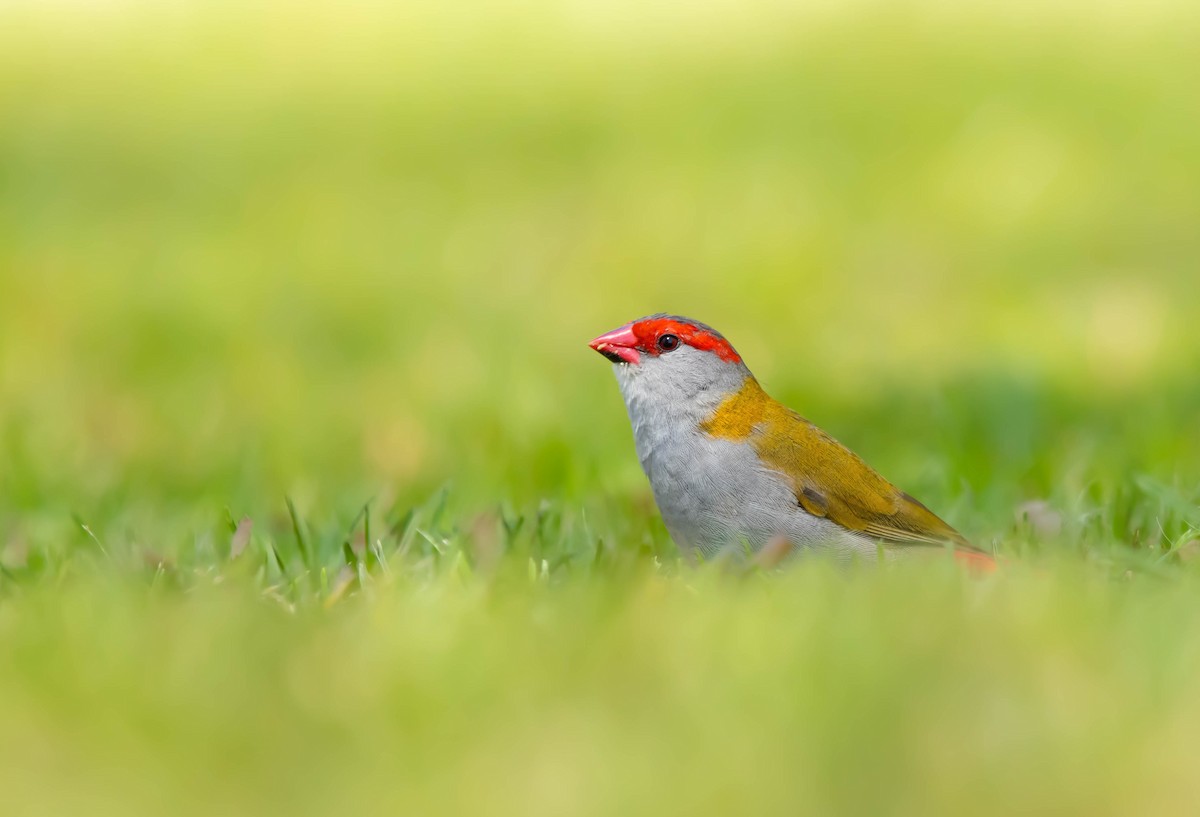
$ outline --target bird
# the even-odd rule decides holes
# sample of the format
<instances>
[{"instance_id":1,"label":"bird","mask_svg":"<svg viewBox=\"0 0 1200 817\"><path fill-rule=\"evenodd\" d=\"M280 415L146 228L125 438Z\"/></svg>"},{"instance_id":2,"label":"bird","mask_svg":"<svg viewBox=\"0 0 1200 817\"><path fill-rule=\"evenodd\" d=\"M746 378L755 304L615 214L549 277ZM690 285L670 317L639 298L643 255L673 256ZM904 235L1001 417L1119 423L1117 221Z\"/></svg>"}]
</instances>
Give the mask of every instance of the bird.
<instances>
[{"instance_id":1,"label":"bird","mask_svg":"<svg viewBox=\"0 0 1200 817\"><path fill-rule=\"evenodd\" d=\"M632 428L636 451L669 534L683 553L705 560L738 550L764 553L784 543L788 552L821 552L840 562L864 562L918 551L921 546L946 548L971 569L986 572L996 567L993 559L915 498L894 486L852 451L811 422L769 396L727 339L709 325L678 315L660 313L638 319L590 340L589 347L611 361Z\"/></svg>"}]
</instances>

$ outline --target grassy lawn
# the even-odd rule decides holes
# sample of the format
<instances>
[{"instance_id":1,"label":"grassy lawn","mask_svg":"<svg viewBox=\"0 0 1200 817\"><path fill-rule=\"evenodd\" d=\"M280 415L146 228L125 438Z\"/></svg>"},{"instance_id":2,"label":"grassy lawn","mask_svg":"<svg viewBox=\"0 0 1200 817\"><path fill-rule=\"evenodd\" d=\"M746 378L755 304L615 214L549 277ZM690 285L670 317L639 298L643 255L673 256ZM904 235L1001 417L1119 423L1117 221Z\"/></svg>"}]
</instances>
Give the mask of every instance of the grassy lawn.
<instances>
[{"instance_id":1,"label":"grassy lawn","mask_svg":"<svg viewBox=\"0 0 1200 817\"><path fill-rule=\"evenodd\" d=\"M88 3L23 1L0 6L0 806L6 815L313 814L1193 814L1200 792L1200 146L1200 12L1181 0L1136 9L1059 1L990 11L934 2L815 4L463 3ZM940 561L845 573L814 560L779 569L681 563L653 507L609 365L586 347L587 339L630 319L666 309L721 328L770 392L831 432L969 536L1007 559L998 575L972 580Z\"/></svg>"}]
</instances>

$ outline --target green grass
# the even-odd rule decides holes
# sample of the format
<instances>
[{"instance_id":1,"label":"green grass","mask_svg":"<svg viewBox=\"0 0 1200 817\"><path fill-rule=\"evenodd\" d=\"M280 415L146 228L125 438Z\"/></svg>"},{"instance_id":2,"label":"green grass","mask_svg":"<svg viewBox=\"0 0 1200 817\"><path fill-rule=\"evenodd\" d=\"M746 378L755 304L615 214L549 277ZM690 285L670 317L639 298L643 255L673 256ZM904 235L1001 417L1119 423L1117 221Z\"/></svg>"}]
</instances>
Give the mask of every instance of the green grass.
<instances>
[{"instance_id":1,"label":"green grass","mask_svg":"<svg viewBox=\"0 0 1200 817\"><path fill-rule=\"evenodd\" d=\"M920 1L790 9L752 4L373 4L11 4L0 10L0 792L4 814L315 814L335 811L430 814L1190 814L1200 794L1196 774L1200 534L1200 148L1200 16L1184 1L1136 9L1057 2L990 11ZM584 346L598 332L659 309L689 314L722 328L772 393L820 424L971 537L1007 557L1000 575L970 580L939 561L845 574L813 561L774 571L739 564L681 564L652 504L608 365Z\"/></svg>"}]
</instances>

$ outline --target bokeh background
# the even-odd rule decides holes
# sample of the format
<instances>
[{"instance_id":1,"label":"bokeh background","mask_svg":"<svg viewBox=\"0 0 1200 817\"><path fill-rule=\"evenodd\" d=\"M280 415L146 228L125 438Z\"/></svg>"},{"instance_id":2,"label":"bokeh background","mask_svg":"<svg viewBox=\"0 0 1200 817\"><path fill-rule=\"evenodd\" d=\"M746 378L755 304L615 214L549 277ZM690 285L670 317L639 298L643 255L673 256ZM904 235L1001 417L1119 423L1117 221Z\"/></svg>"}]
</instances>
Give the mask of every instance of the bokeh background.
<instances>
[{"instance_id":1,"label":"bokeh background","mask_svg":"<svg viewBox=\"0 0 1200 817\"><path fill-rule=\"evenodd\" d=\"M577 629L520 651L520 659L555 668L542 676L503 662L486 644L524 644L536 603L484 625L485 612L452 594L445 605L394 599L344 620L307 625L268 623L254 601L161 612L174 629L139 632L141 601L55 593L72 575L163 573L165 564L213 577L229 549L230 521L254 519L252 548L268 554L257 588L301 608L330 584L280 581L293 528L311 527L333 565L343 530L370 499L377 530L403 528L407 508L427 508L423 536L488 540L497 518L556 515L560 558L530 570L552 573L602 553L670 554L635 455L610 367L585 346L587 339L636 317L662 310L718 326L735 343L767 389L857 450L977 541L1017 557L1081 557L1107 578L1156 569L1200 528L1200 6L1189 2L8 2L0 6L0 542L8 582L41 600L0 602L0 631L10 633L9 695L80 677L2 718L13 755L49 780L72 751L170 759L161 789L141 789L122 808L151 813L183 791L196 808L320 808L337 796L286 774L320 755L331 776L359 777L384 748L399 752L385 717L367 736L350 737L367 705L313 716L330 699L403 695L379 679L369 695L353 672L266 701L277 673L346 663L366 674L378 670L427 704L395 715L426 726L440 775L481 780L507 777L479 759L508 746L531 748L539 764L521 813L567 813L592 777L567 774L557 763L581 733L613 752L647 714L608 694L647 680L666 697L679 696L627 761L627 786L594 803L597 813L631 813L631 801L720 810L753 796L734 779L680 801L659 792L649 771L673 754L682 764L716 757L677 752L700 702L675 688L692 660L723 677L727 704L789 690L768 644L739 642L756 615L810 617L805 602L755 601L739 629L719 612L746 602L738 590L695 615L673 589L623 608L615 625L601 611L618 603L595 589L556 603L582 617ZM1170 604L1146 597L1131 615L1141 630L1072 584L1061 593L1039 574L993 598L996 616L1038 609L1058 624L1046 635L1029 620L1000 635L1032 698L996 701L985 717L963 701L888 720L889 684L944 691L990 674L992 658L968 649L990 625L968 617L929 649L946 674L905 662L916 631L870 630L850 613L843 637L867 639L862 661L840 673L835 643L794 633L796 655L835 663L795 721L824 724L780 759L813 762L825 806L883 814L848 775L855 746L875 743L926 760L910 814L924 793L963 814L964 804L1059 805L1092 811L1145 800L1167 810L1188 800L1157 776L1114 790L1114 780L1073 776L1072 748L1094 747L1096 767L1182 735L1153 732L1153 715L1195 724L1196 707L1163 703L1172 682L1200 677L1182 636L1165 644L1137 639L1198 615L1173 589ZM810 598L887 615L902 586L801 578ZM920 723L942 723L946 742L1000 734L990 777L920 743ZM631 660L631 677L584 674L581 704L575 639L612 637L612 661ZM465 760L451 749L472 727L429 714L463 696L496 731ZM727 677L686 621L707 622L726 649L742 644L753 672ZM829 689L864 690L885 731L844 732L856 700L820 707ZM953 576L920 607L931 619L954 619L961 602ZM541 689L488 709L471 671L485 665L501 690ZM640 617L668 617L647 639L683 633L679 653L661 655L637 637ZM1129 722L1090 732L1105 700L1129 696ZM531 713L550 697L561 710L557 728L529 733ZM1092 637L1101 645L1072 666L1037 663ZM379 801L407 807L447 805L442 788ZM751 743L763 710L731 717L724 727ZM210 790L176 776L181 767L240 781ZM149 694L130 667L148 662L151 716L139 723L133 701ZM1027 801L1005 800L1004 775L1032 775ZM111 705L130 717L132 732L88 712ZM351 633L388 642L377 667ZM1106 687L1086 670L1134 661ZM416 616L412 631L389 635L380 618ZM1086 697L1062 722L1042 718L1078 693ZM720 730L683 741L717 752ZM185 675L229 695L222 709ZM179 733L226 760L189 754ZM843 734L842 754L825 756L822 740ZM1162 771L1156 754L1137 755L1137 769ZM1152 690L1133 666L1158 662ZM859 675L874 667L890 682L876 688ZM997 762L1028 751L1029 767Z\"/></svg>"},{"instance_id":2,"label":"bokeh background","mask_svg":"<svg viewBox=\"0 0 1200 817\"><path fill-rule=\"evenodd\" d=\"M1200 230L1200 110L1191 4L1019 4L1001 11L949 3L751 4L492 3L194 4L8 3L2 25L0 320L5 499L27 508L66 497L81 505L118 491L155 499L246 494L386 483L417 495L450 478L476 499L638 489L615 387L585 340L628 319L661 310L696 316L723 329L769 388L904 477L970 479L943 421L909 429L880 417L912 404L918 419L985 386L998 389L972 411L1010 400L1078 403L1089 414L1109 404L1135 463L1177 441L1180 400L1196 409ZM1036 459L1078 429L1032 427L1024 449L993 454ZM1043 493L1064 475L1054 472L1020 488ZM1011 422L1037 425L1023 402Z\"/></svg>"}]
</instances>

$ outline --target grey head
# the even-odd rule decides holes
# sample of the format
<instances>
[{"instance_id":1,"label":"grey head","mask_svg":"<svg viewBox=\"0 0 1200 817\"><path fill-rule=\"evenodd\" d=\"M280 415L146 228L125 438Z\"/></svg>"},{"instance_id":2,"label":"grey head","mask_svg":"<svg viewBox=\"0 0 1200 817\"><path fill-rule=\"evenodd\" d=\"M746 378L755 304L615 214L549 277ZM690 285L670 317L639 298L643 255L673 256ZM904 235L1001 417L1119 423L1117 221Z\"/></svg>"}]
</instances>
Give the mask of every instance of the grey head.
<instances>
[{"instance_id":1,"label":"grey head","mask_svg":"<svg viewBox=\"0 0 1200 817\"><path fill-rule=\"evenodd\" d=\"M751 374L734 348L719 332L704 323L677 315L655 314L631 322L594 339L588 345L613 362L617 380L637 435L640 426L647 424L692 430L713 413L723 400L740 389Z\"/></svg>"}]
</instances>

